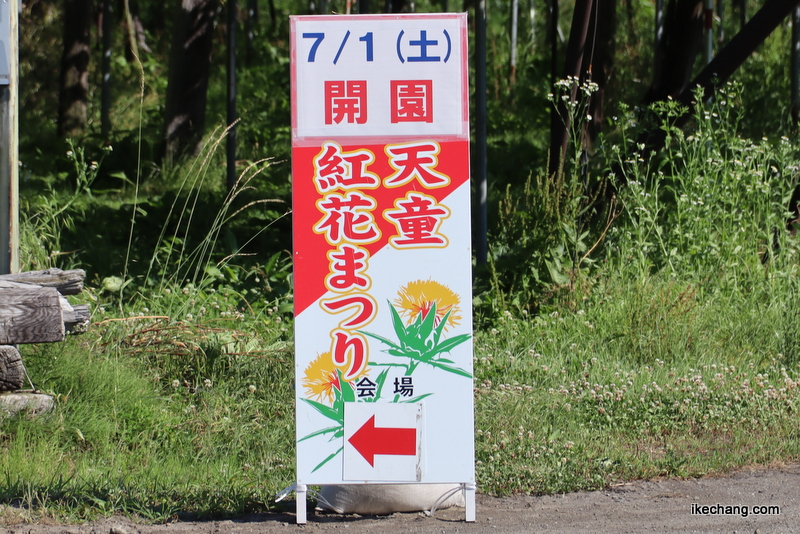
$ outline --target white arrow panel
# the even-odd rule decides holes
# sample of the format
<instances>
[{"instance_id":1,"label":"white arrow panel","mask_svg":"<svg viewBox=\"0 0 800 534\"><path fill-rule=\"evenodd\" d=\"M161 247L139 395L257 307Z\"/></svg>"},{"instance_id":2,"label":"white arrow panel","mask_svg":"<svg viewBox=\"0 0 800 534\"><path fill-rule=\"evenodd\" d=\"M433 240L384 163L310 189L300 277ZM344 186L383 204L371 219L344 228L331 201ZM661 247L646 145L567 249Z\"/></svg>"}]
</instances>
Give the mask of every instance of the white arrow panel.
<instances>
[{"instance_id":1,"label":"white arrow panel","mask_svg":"<svg viewBox=\"0 0 800 534\"><path fill-rule=\"evenodd\" d=\"M417 482L423 480L424 460L424 444L423 437L424 416L423 403L362 403L345 403L344 420L344 433L343 480L357 482L375 481L386 482ZM388 451L387 446L395 450ZM350 441L357 434L356 438Z\"/></svg>"}]
</instances>

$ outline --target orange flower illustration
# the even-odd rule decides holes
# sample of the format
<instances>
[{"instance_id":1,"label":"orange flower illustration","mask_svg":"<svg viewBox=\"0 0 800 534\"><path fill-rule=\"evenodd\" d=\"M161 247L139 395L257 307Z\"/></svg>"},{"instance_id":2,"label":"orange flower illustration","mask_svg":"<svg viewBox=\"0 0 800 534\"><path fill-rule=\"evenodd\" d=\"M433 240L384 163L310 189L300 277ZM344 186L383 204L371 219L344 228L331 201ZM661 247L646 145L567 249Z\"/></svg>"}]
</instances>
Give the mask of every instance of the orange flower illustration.
<instances>
[{"instance_id":1,"label":"orange flower illustration","mask_svg":"<svg viewBox=\"0 0 800 534\"><path fill-rule=\"evenodd\" d=\"M461 322L460 297L448 287L438 282L429 279L428 281L419 280L408 283L405 287L401 288L394 302L401 316L411 325L421 313L424 320L435 304L436 308L435 325L440 324L446 314L450 312L445 328L457 326Z\"/></svg>"},{"instance_id":2,"label":"orange flower illustration","mask_svg":"<svg viewBox=\"0 0 800 534\"><path fill-rule=\"evenodd\" d=\"M337 367L333 364L330 352L324 352L311 362L305 370L304 377L302 383L306 390L308 397L321 401L332 403L334 399L334 388L341 390L339 379L336 371Z\"/></svg>"},{"instance_id":3,"label":"orange flower illustration","mask_svg":"<svg viewBox=\"0 0 800 534\"><path fill-rule=\"evenodd\" d=\"M331 405L335 399L335 394L334 389L341 391L341 384L337 372L337 366L333 363L331 353L329 352L324 352L311 362L309 364L305 370L302 383L306 390L307 397L313 399L326 402ZM357 380L367 373L366 368L362 372L352 378L349 383ZM342 367L338 369L343 371Z\"/></svg>"}]
</instances>

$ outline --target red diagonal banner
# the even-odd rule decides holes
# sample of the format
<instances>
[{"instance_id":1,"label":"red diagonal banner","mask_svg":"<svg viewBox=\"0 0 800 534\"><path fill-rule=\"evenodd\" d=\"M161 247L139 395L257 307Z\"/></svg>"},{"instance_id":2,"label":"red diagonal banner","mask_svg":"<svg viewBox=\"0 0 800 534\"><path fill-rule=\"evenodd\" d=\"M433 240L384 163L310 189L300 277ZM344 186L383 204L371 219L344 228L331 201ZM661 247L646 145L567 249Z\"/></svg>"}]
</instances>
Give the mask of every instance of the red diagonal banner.
<instances>
[{"instance_id":1,"label":"red diagonal banner","mask_svg":"<svg viewBox=\"0 0 800 534\"><path fill-rule=\"evenodd\" d=\"M325 196L315 188L313 160L322 152L319 146L305 146L293 148L293 158L294 278L296 282L294 296L295 314L299 315L326 293L325 280L330 271L330 265L325 255L336 247L327 242L323 234L313 228L325 217L316 204ZM405 197L409 191L422 191L442 202L454 191L469 180L469 142L463 139L442 141L438 143L441 148L438 158L437 171L449 177L450 183L446 186L429 189L422 186L418 180L412 180L400 186L388 188L383 186L373 189L366 189L359 193L374 199L377 205L372 211L380 233L380 238L366 245L361 245L371 256L376 254L389 243L390 239L398 234L390 218L384 217L385 211L394 209L396 201ZM365 145L342 146L343 150L365 149L372 152L376 160L367 169L383 180L394 173L385 150L386 144L363 144Z\"/></svg>"}]
</instances>

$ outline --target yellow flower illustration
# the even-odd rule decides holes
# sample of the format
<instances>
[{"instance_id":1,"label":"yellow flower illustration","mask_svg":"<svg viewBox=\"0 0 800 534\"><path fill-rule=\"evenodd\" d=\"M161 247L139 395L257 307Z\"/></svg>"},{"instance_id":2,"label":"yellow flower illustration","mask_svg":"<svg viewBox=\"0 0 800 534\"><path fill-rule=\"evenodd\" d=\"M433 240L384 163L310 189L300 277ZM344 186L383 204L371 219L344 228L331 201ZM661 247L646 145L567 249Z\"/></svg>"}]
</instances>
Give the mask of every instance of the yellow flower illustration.
<instances>
[{"instance_id":1,"label":"yellow flower illustration","mask_svg":"<svg viewBox=\"0 0 800 534\"><path fill-rule=\"evenodd\" d=\"M341 391L341 384L337 373L337 366L333 363L331 353L329 352L324 352L311 362L309 364L305 370L302 383L306 390L307 397L319 401L323 401L331 404L335 399L335 394L334 389ZM367 373L367 369L365 369L347 382L352 382L357 380ZM344 373L344 368L338 368L340 370Z\"/></svg>"},{"instance_id":2,"label":"yellow flower illustration","mask_svg":"<svg viewBox=\"0 0 800 534\"><path fill-rule=\"evenodd\" d=\"M334 388L341 390L339 379L336 371L336 367L333 363L330 352L324 352L311 362L305 370L304 376L302 383L306 390L307 396L316 400L332 403L334 399Z\"/></svg>"},{"instance_id":3,"label":"yellow flower illustration","mask_svg":"<svg viewBox=\"0 0 800 534\"><path fill-rule=\"evenodd\" d=\"M461 320L461 311L459 305L460 301L459 296L448 287L438 282L429 279L428 281L419 280L411 282L400 290L394 302L401 316L411 325L421 313L424 319L436 303L436 310L435 325L439 324L447 313L451 312L445 328L457 326Z\"/></svg>"}]
</instances>

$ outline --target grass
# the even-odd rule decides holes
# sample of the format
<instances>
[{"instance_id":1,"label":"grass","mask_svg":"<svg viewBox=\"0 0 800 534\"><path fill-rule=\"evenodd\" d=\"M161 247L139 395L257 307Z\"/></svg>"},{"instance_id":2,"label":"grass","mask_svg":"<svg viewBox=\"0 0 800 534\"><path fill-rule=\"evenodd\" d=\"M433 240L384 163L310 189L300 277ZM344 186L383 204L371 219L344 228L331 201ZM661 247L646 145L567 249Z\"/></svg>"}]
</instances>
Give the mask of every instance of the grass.
<instances>
[{"instance_id":1,"label":"grass","mask_svg":"<svg viewBox=\"0 0 800 534\"><path fill-rule=\"evenodd\" d=\"M477 333L475 363L477 473L480 490L488 494L549 493L602 488L619 481L660 476L695 477L744 465L789 461L800 454L797 412L800 407L800 361L780 352L784 310L778 305L758 309L758 297L706 299L691 286L655 276L645 287L598 284L580 309L565 303L535 317L504 312L494 327ZM132 310L126 318L109 311L86 334L59 345L24 347L23 357L38 387L57 396L57 410L39 418L18 417L3 423L0 463L4 502L17 507L28 521L46 516L77 522L119 512L155 522L194 517L220 517L275 509L274 494L293 482L292 356L289 319L274 306L255 309L207 306L206 314L199 314L198 289L190 290L181 298L196 299L195 318L178 320L154 319Z\"/></svg>"},{"instance_id":2,"label":"grass","mask_svg":"<svg viewBox=\"0 0 800 534\"><path fill-rule=\"evenodd\" d=\"M38 387L56 396L57 408L52 414L32 419L20 417L4 424L3 433L7 451L0 463L5 482L4 501L17 501L32 511L62 513L79 520L114 512L133 513L154 520L165 520L179 513L205 517L259 510L268 506L272 496L292 479L293 445L291 406L282 400L291 395L291 353L286 344L275 340L262 344L260 337L234 328L228 319L166 325L159 320L131 318L95 326L81 338L25 353L26 364Z\"/></svg>"},{"instance_id":3,"label":"grass","mask_svg":"<svg viewBox=\"0 0 800 534\"><path fill-rule=\"evenodd\" d=\"M585 309L557 310L533 320L505 315L497 328L483 334L477 341L476 382L478 473L484 491L503 494L514 492L554 493L582 489L598 489L619 481L660 476L699 476L740 466L796 458L800 450L795 422L800 404L800 364L778 351L779 342L762 345L770 337L777 339L775 328L784 312L776 306L756 318L740 311L754 304L745 300L702 302L691 288L676 288L673 280L651 280L645 302L631 294L631 286L609 289L601 303L587 303ZM641 312L651 313L651 320L641 321Z\"/></svg>"}]
</instances>

